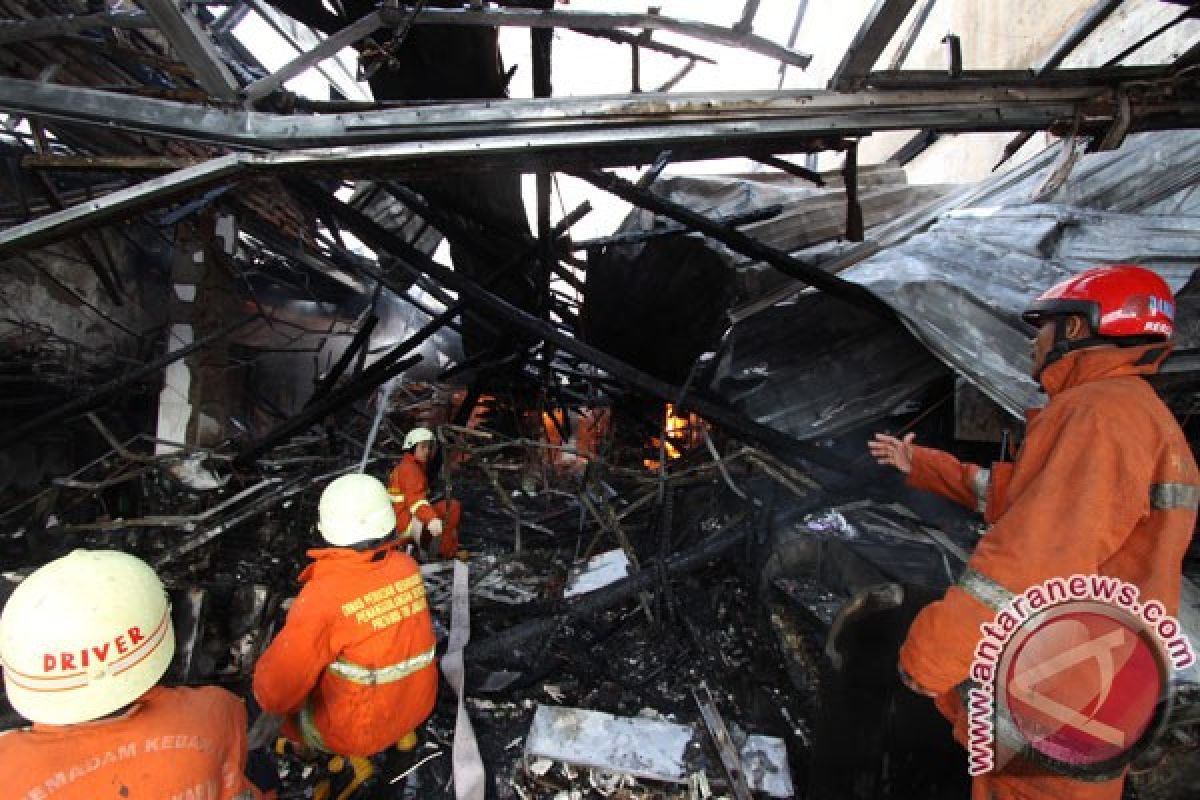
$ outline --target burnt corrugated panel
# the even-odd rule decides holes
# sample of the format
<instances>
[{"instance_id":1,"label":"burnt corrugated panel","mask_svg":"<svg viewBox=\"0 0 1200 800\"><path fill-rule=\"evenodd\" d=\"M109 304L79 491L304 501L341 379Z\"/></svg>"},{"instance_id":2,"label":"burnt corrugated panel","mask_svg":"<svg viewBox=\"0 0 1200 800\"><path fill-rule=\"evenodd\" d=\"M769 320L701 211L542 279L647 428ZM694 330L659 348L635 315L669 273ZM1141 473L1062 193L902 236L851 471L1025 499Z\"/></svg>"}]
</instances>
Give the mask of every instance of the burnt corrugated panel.
<instances>
[{"instance_id":1,"label":"burnt corrugated panel","mask_svg":"<svg viewBox=\"0 0 1200 800\"><path fill-rule=\"evenodd\" d=\"M1195 190L1200 174L1200 133L1168 132L1133 136L1119 151L1083 156L1061 188L1046 190L1046 180L1056 167L1056 152L1047 153L1024 175L1001 177L963 192L967 199L957 208L941 209L932 223L914 214L912 230L897 237L899 241L841 273L871 288L899 313L910 333L934 356L1014 415L1044 400L1029 375L1029 333L1018 314L1040 292L1086 267L1131 261L1157 270L1179 293L1200 264L1200 201ZM858 320L838 301L809 291L796 297L796 292L777 293L782 302L743 317L730 331L721 350L712 388L757 418L794 435L809 438L855 427L892 411L897 397L913 395L936 374L901 344L910 338L864 317ZM1200 345L1190 288L1181 296L1176 347L1189 350ZM889 393L872 389L891 376L900 383ZM746 375L757 372L759 385L752 390L743 389Z\"/></svg>"},{"instance_id":2,"label":"burnt corrugated panel","mask_svg":"<svg viewBox=\"0 0 1200 800\"><path fill-rule=\"evenodd\" d=\"M728 326L728 310L792 281L777 270L733 252L725 246L697 234L676 234L633 244L615 244L589 252L584 327L587 340L666 380L684 382L699 354L714 349ZM790 177L766 173L747 176L671 176L654 182L655 193L716 219L740 216L774 206L780 211L770 219L739 226L740 230L780 250L797 251L842 237L846 221L846 198L839 175L825 175L827 188L819 188ZM887 165L862 169L859 198L868 224L878 224L945 195L946 186L906 186L903 171ZM616 233L653 232L663 221L649 211L634 210Z\"/></svg>"}]
</instances>

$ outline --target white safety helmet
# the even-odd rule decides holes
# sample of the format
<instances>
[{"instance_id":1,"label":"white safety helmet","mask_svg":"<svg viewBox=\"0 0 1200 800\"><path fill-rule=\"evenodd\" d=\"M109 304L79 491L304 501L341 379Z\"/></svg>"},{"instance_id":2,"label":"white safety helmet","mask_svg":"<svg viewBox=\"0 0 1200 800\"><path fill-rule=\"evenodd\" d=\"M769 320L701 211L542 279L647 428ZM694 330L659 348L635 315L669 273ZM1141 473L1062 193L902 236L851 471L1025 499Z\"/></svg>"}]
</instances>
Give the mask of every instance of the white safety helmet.
<instances>
[{"instance_id":1,"label":"white safety helmet","mask_svg":"<svg viewBox=\"0 0 1200 800\"><path fill-rule=\"evenodd\" d=\"M128 705L154 686L166 671L175 651L175 638L165 588L153 569L140 559L122 552L77 550L38 569L17 586L0 615L0 651L8 700L21 715L37 723L59 725L92 721Z\"/></svg>"},{"instance_id":2,"label":"white safety helmet","mask_svg":"<svg viewBox=\"0 0 1200 800\"><path fill-rule=\"evenodd\" d=\"M347 546L383 537L392 531L396 525L395 512L387 490L381 482L370 475L355 473L341 476L330 483L320 497L318 529L327 542L335 546Z\"/></svg>"},{"instance_id":3,"label":"white safety helmet","mask_svg":"<svg viewBox=\"0 0 1200 800\"><path fill-rule=\"evenodd\" d=\"M431 442L435 441L435 435L430 429L423 427L416 427L407 433L404 439L402 449L407 451L411 449L421 442Z\"/></svg>"}]
</instances>

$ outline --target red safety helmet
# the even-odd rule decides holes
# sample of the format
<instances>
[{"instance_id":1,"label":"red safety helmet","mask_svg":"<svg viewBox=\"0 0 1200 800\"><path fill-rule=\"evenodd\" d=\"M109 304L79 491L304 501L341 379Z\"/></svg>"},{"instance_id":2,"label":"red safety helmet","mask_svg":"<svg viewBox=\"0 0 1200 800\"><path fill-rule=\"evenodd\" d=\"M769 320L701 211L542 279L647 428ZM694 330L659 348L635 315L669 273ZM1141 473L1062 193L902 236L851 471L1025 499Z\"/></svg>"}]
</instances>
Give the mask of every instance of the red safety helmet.
<instances>
[{"instance_id":1,"label":"red safety helmet","mask_svg":"<svg viewBox=\"0 0 1200 800\"><path fill-rule=\"evenodd\" d=\"M1022 314L1022 320L1039 327L1046 317L1078 313L1090 321L1092 336L1117 338L1130 337L1152 337L1164 340L1171 336L1174 325L1175 307L1173 295L1167 283L1155 272L1135 265L1124 264L1090 269L1056 285L1041 294Z\"/></svg>"}]
</instances>

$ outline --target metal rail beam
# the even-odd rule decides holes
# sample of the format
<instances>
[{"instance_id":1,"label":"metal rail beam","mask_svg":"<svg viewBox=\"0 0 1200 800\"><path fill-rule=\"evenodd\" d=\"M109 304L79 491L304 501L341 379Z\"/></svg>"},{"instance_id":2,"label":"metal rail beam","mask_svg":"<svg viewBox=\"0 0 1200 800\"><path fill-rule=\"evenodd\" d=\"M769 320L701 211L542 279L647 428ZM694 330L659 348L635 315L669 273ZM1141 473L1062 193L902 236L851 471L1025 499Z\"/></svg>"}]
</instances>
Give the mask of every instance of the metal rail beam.
<instances>
[{"instance_id":1,"label":"metal rail beam","mask_svg":"<svg viewBox=\"0 0 1200 800\"><path fill-rule=\"evenodd\" d=\"M1033 66L1032 72L1036 76L1040 76L1047 72L1055 69L1094 31L1121 5L1122 0L1098 0L1085 14L1051 49L1043 59Z\"/></svg>"},{"instance_id":2,"label":"metal rail beam","mask_svg":"<svg viewBox=\"0 0 1200 800\"><path fill-rule=\"evenodd\" d=\"M756 119L737 119L746 109L743 103L722 104L709 97L705 113L684 101L678 113L654 113L636 101L569 116L549 111L563 109L555 100L542 100L546 114L529 113L509 119L509 124L484 123L454 110L439 108L430 113L455 124L412 125L408 110L401 115L407 125L390 127L395 143L294 150L274 153L234 153L136 185L0 232L0 256L48 243L164 203L177 196L255 172L267 173L335 168L345 175L375 173L383 164L399 174L430 162L449 169L472 169L484 164L545 162L570 156L593 163L623 164L649 160L645 153L685 145L695 148L693 157L714 157L795 144L796 137L813 138L915 128L948 131L1041 130L1058 120L1073 118L1078 105L1091 102L1089 123L1102 128L1112 120L1092 103L1107 92L1093 88L1077 90L1027 90L1015 99L1010 92L974 89L933 92L871 92L867 98L831 93L786 96L762 103L780 112ZM363 132L351 123L356 119L366 126L365 115L353 115L332 143L352 141ZM263 115L263 119L291 123L294 136L309 118ZM431 139L434 129L458 135ZM557 117L557 125L545 125L545 116ZM104 91L90 94L97 103ZM71 89L71 97L87 90ZM117 113L109 109L108 124ZM510 133L525 126L527 133Z\"/></svg>"},{"instance_id":3,"label":"metal rail beam","mask_svg":"<svg viewBox=\"0 0 1200 800\"><path fill-rule=\"evenodd\" d=\"M712 140L722 135L751 140L773 125L779 134L837 134L848 129L861 132L925 127L924 115L933 115L948 130L1011 130L1044 127L1048 120L1073 117L1076 106L1105 96L1109 90L1091 84L1096 74L1087 69L1082 74L1056 75L1056 88L1031 87L1016 95L1006 88L959 84L936 91L899 89L858 94L817 90L628 95L534 99L408 107L347 114L289 115L252 111L226 111L209 107L83 88L13 79L0 80L0 110L75 123L93 124L260 151L320 146L342 146L375 142L426 142L430 148L457 136L476 139L529 132L531 141L558 137L563 142L586 131L606 131L613 141L635 142L647 136L660 145L665 128L694 129L678 136ZM1150 72L1126 67L1110 74L1144 80ZM895 75L877 72L871 80L895 83ZM975 73L964 73L964 81L974 81Z\"/></svg>"},{"instance_id":4,"label":"metal rail beam","mask_svg":"<svg viewBox=\"0 0 1200 800\"><path fill-rule=\"evenodd\" d=\"M849 46L829 83L829 88L839 91L851 91L861 88L866 77L912 8L916 0L877 0Z\"/></svg>"},{"instance_id":5,"label":"metal rail beam","mask_svg":"<svg viewBox=\"0 0 1200 800\"><path fill-rule=\"evenodd\" d=\"M895 91L906 90L917 91L951 90L956 88L1003 89L1013 91L1035 88L1046 89L1090 85L1096 88L1114 87L1123 83L1153 81L1167 78L1172 66L1144 66L1084 68L1052 71L1040 77L1027 70L966 70L953 77L944 70L873 71L865 80L867 87Z\"/></svg>"},{"instance_id":6,"label":"metal rail beam","mask_svg":"<svg viewBox=\"0 0 1200 800\"><path fill-rule=\"evenodd\" d=\"M636 35L614 30L586 29L571 29L574 33L608 40L619 44L635 46L640 48L662 53L673 57L687 59L709 64L717 64L716 60L685 49L662 43L641 35Z\"/></svg>"},{"instance_id":7,"label":"metal rail beam","mask_svg":"<svg viewBox=\"0 0 1200 800\"><path fill-rule=\"evenodd\" d=\"M292 48L298 53L303 53L319 45L322 40L322 34L307 24L279 11L276 7L263 0L245 0L246 6L260 17ZM340 94L350 100L369 100L371 95L360 87L356 81L354 72L339 60L331 64L324 61L313 66Z\"/></svg>"}]
</instances>

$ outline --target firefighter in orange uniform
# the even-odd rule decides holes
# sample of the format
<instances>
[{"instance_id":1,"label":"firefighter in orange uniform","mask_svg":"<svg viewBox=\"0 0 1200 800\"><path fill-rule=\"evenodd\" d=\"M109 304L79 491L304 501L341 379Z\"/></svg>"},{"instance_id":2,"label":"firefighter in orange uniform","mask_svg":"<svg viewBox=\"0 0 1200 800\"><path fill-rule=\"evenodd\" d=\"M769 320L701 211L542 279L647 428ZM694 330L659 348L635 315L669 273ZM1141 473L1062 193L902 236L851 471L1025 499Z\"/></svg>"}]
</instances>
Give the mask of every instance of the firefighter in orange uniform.
<instances>
[{"instance_id":1,"label":"firefighter in orange uniform","mask_svg":"<svg viewBox=\"0 0 1200 800\"><path fill-rule=\"evenodd\" d=\"M416 745L415 729L429 717L436 699L435 636L425 597L425 588L416 562L387 540L395 529L395 516L386 490L379 480L365 474L349 474L332 481L320 497L318 529L332 547L308 551L313 561L298 577L303 586L290 609L284 627L258 661L253 682L254 695L264 710L285 716L283 732L303 755L329 754L329 769L340 786L318 785L315 797L347 798L375 772L368 757L394 745L405 751Z\"/></svg>"},{"instance_id":2,"label":"firefighter in orange uniform","mask_svg":"<svg viewBox=\"0 0 1200 800\"><path fill-rule=\"evenodd\" d=\"M403 444L405 455L391 472L388 491L394 505L398 531L420 545L429 540L429 551L443 558L452 557L459 553L458 529L461 512L461 505L454 500L431 503L428 499L428 486L426 470L435 442L435 435L427 428L417 426L406 435Z\"/></svg>"},{"instance_id":3,"label":"firefighter in orange uniform","mask_svg":"<svg viewBox=\"0 0 1200 800\"><path fill-rule=\"evenodd\" d=\"M980 511L993 526L983 535L957 584L915 618L900 652L901 676L911 688L930 696L955 725L956 738L965 743L966 714L960 697L972 685L968 678L982 623L988 623L1016 595L1051 578L1093 574L1113 576L1138 586L1143 603L1156 599L1174 616L1180 601L1182 561L1195 525L1200 486L1196 463L1177 421L1143 377L1155 373L1169 353L1174 311L1171 290L1157 274L1139 267L1122 265L1088 270L1044 292L1022 316L1039 330L1033 345L1033 374L1050 398L1046 408L1029 414L1026 439L1013 464L995 464L992 471L960 462L947 453L914 445L912 434L903 439L877 434L869 449L878 461L907 472L909 485L933 491ZM1122 794L1125 769L1079 781L1018 758L973 780L974 800L1074 798L1092 800L1117 800Z\"/></svg>"},{"instance_id":4,"label":"firefighter in orange uniform","mask_svg":"<svg viewBox=\"0 0 1200 800\"><path fill-rule=\"evenodd\" d=\"M0 616L0 647L7 697L14 708L34 725L0 734L0 764L4 796L16 800L77 800L190 797L250 800L264 796L245 778L247 713L241 700L219 687L171 688L157 686L174 653L175 638L164 586L150 567L134 556L114 551L77 550L36 570L17 587Z\"/></svg>"}]
</instances>

